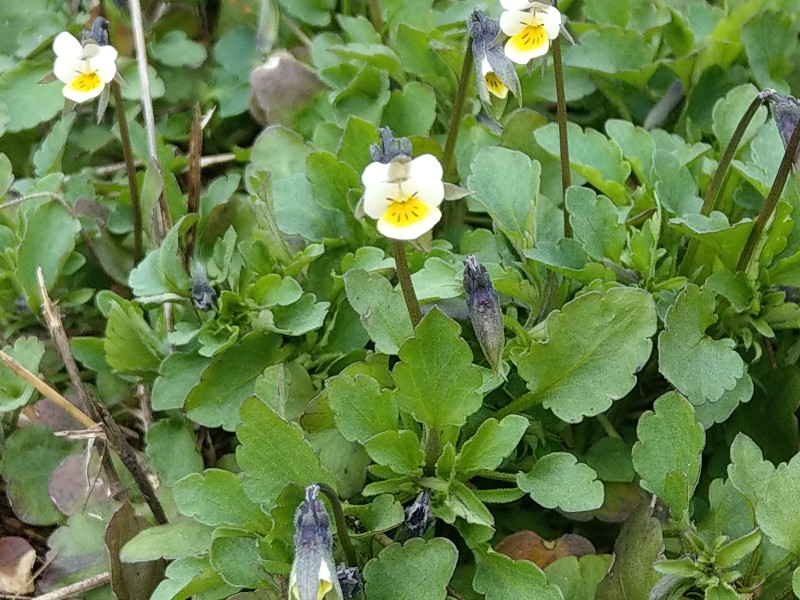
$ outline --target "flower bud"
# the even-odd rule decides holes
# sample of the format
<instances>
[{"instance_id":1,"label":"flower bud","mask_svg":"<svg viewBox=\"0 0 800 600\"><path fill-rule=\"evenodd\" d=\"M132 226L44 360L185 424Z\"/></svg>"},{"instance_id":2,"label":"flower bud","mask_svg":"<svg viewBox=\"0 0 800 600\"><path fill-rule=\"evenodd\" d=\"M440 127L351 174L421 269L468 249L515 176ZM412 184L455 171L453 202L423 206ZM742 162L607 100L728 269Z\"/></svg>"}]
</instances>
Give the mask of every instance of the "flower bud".
<instances>
[{"instance_id":1,"label":"flower bud","mask_svg":"<svg viewBox=\"0 0 800 600\"><path fill-rule=\"evenodd\" d=\"M347 567L344 565L338 565L336 575L340 585L345 600L356 597L360 593L363 588L363 577L358 567Z\"/></svg>"},{"instance_id":2,"label":"flower bud","mask_svg":"<svg viewBox=\"0 0 800 600\"><path fill-rule=\"evenodd\" d=\"M317 497L319 493L319 485L310 485L305 490L305 498L298 507L295 514L295 556L291 571L289 585L289 600L311 600L334 599L342 600L342 593L332 555L332 540L329 517L323 503Z\"/></svg>"},{"instance_id":3,"label":"flower bud","mask_svg":"<svg viewBox=\"0 0 800 600\"><path fill-rule=\"evenodd\" d=\"M373 161L385 164L391 163L395 159L399 157L405 157L410 159L412 152L412 147L410 141L406 138L395 138L393 133L389 127L379 129L380 143L370 145L370 155Z\"/></svg>"},{"instance_id":4,"label":"flower bud","mask_svg":"<svg viewBox=\"0 0 800 600\"><path fill-rule=\"evenodd\" d=\"M404 526L397 537L398 541L403 541L418 537L422 537L433 522L433 515L430 506L430 490L426 489L419 494L412 504L405 509L405 517Z\"/></svg>"},{"instance_id":5,"label":"flower bud","mask_svg":"<svg viewBox=\"0 0 800 600\"><path fill-rule=\"evenodd\" d=\"M505 342L502 314L498 296L485 269L477 260L474 255L469 255L465 261L464 282L464 288L466 292L466 300L471 321L479 343L484 354L493 369L497 370L499 365Z\"/></svg>"},{"instance_id":6,"label":"flower bud","mask_svg":"<svg viewBox=\"0 0 800 600\"><path fill-rule=\"evenodd\" d=\"M206 273L202 265L197 264L192 270L192 277L191 298L194 306L197 310L204 311L212 310L216 297L216 293L213 287L209 284Z\"/></svg>"},{"instance_id":7,"label":"flower bud","mask_svg":"<svg viewBox=\"0 0 800 600\"><path fill-rule=\"evenodd\" d=\"M791 96L786 97L772 90L765 90L761 95L768 103L770 107L771 113L783 141L785 149L787 147L795 128L800 120L800 102L795 98ZM800 169L800 152L794 157L794 163L795 167Z\"/></svg>"}]
</instances>

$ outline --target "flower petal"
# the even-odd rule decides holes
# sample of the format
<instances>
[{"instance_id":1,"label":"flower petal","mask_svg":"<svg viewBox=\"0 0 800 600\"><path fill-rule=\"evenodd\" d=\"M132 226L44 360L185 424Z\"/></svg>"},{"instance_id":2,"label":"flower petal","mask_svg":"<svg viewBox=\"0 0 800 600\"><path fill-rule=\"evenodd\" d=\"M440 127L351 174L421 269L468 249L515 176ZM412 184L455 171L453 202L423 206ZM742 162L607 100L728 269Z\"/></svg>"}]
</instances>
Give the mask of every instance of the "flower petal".
<instances>
[{"instance_id":1,"label":"flower petal","mask_svg":"<svg viewBox=\"0 0 800 600\"><path fill-rule=\"evenodd\" d=\"M512 61L518 64L525 65L533 59L544 55L548 52L550 45L550 40L547 36L542 25L535 27L528 27L522 32L510 38L506 43L504 49L506 56Z\"/></svg>"},{"instance_id":2,"label":"flower petal","mask_svg":"<svg viewBox=\"0 0 800 600\"><path fill-rule=\"evenodd\" d=\"M542 24L549 39L555 39L558 35L560 31L562 21L561 18L561 14L555 7L549 6L545 6L545 8L536 12L536 17L538 17Z\"/></svg>"},{"instance_id":3,"label":"flower petal","mask_svg":"<svg viewBox=\"0 0 800 600\"><path fill-rule=\"evenodd\" d=\"M100 84L84 90L75 87L74 83L67 83L62 90L63 95L68 99L77 103L81 103L95 98L101 94L104 88L104 85L101 81Z\"/></svg>"},{"instance_id":4,"label":"flower petal","mask_svg":"<svg viewBox=\"0 0 800 600\"><path fill-rule=\"evenodd\" d=\"M62 32L53 40L53 50L57 57L62 57L70 59L80 59L83 55L83 48L78 40L68 32Z\"/></svg>"},{"instance_id":5,"label":"flower petal","mask_svg":"<svg viewBox=\"0 0 800 600\"><path fill-rule=\"evenodd\" d=\"M373 219L377 219L381 218L392 203L392 201L401 198L401 192L400 185L394 183L380 182L380 183L369 185L365 189L363 209L366 214Z\"/></svg>"},{"instance_id":6,"label":"flower petal","mask_svg":"<svg viewBox=\"0 0 800 600\"><path fill-rule=\"evenodd\" d=\"M413 197L418 199L426 204L433 206L438 206L442 201L444 197L444 185L440 179L434 179L426 177L414 177L405 181L400 187L404 198Z\"/></svg>"},{"instance_id":7,"label":"flower petal","mask_svg":"<svg viewBox=\"0 0 800 600\"><path fill-rule=\"evenodd\" d=\"M88 70L86 61L78 59L69 58L60 56L56 58L54 65L54 73L57 79L65 83L69 83L82 73Z\"/></svg>"},{"instance_id":8,"label":"flower petal","mask_svg":"<svg viewBox=\"0 0 800 600\"><path fill-rule=\"evenodd\" d=\"M533 20L532 14L521 11L506 11L501 14L499 22L501 30L508 36L513 36L518 34L524 30Z\"/></svg>"},{"instance_id":9,"label":"flower petal","mask_svg":"<svg viewBox=\"0 0 800 600\"><path fill-rule=\"evenodd\" d=\"M532 2L528 0L500 0L500 3L503 9L507 11L523 11L528 10L531 6Z\"/></svg>"},{"instance_id":10,"label":"flower petal","mask_svg":"<svg viewBox=\"0 0 800 600\"><path fill-rule=\"evenodd\" d=\"M423 218L409 225L399 225L390 221L388 217L388 212L378 220L377 227L378 231L384 236L392 239L405 240L410 240L415 239L429 231L438 223L441 218L441 212L437 206L430 206Z\"/></svg>"},{"instance_id":11,"label":"flower petal","mask_svg":"<svg viewBox=\"0 0 800 600\"><path fill-rule=\"evenodd\" d=\"M112 81L117 71L115 61L117 56L117 52L112 46L104 46L100 48L100 53L89 61L90 68L97 72L104 84Z\"/></svg>"},{"instance_id":12,"label":"flower petal","mask_svg":"<svg viewBox=\"0 0 800 600\"><path fill-rule=\"evenodd\" d=\"M389 166L390 165L378 162L372 162L366 167L362 173L362 184L367 188L373 185L381 184L389 181Z\"/></svg>"},{"instance_id":13,"label":"flower petal","mask_svg":"<svg viewBox=\"0 0 800 600\"><path fill-rule=\"evenodd\" d=\"M407 178L424 178L441 181L443 174L443 169L441 164L436 157L430 154L424 154L412 160L408 166L407 174Z\"/></svg>"}]
</instances>

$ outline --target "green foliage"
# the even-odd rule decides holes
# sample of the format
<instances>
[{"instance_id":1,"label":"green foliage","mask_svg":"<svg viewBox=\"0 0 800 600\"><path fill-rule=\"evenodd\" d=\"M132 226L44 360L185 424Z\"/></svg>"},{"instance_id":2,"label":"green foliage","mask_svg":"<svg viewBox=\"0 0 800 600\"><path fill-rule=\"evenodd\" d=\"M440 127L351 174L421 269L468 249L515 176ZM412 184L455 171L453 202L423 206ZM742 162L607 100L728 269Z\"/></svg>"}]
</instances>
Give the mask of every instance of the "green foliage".
<instances>
[{"instance_id":1,"label":"green foliage","mask_svg":"<svg viewBox=\"0 0 800 600\"><path fill-rule=\"evenodd\" d=\"M4 412L14 410L28 403L34 395L34 387L12 372L9 368L3 367L0 371L0 409ZM1 350L29 371L36 373L45 351L44 345L38 340L34 338L18 338L12 346L6 346Z\"/></svg>"},{"instance_id":2,"label":"green foliage","mask_svg":"<svg viewBox=\"0 0 800 600\"><path fill-rule=\"evenodd\" d=\"M524 491L529 493L534 501L547 508L559 508L568 512L588 511L598 508L603 504L604 490L601 482L597 480L597 473L585 464L579 463L573 455L566 453L554 452L537 461L530 472L517 474L517 485Z\"/></svg>"},{"instance_id":3,"label":"green foliage","mask_svg":"<svg viewBox=\"0 0 800 600\"><path fill-rule=\"evenodd\" d=\"M364 575L366 592L370 598L406 600L421 598L428 600L443 599L447 596L445 588L452 575L458 554L456 548L449 540L439 538L428 541L413 540L403 545L391 544L365 566Z\"/></svg>"},{"instance_id":4,"label":"green foliage","mask_svg":"<svg viewBox=\"0 0 800 600\"><path fill-rule=\"evenodd\" d=\"M479 593L484 593L489 600L509 600L529 595L548 600L560 600L564 597L557 586L548 582L546 577L540 568L528 561L514 560L490 550L476 552L477 567L473 583L474 589Z\"/></svg>"}]
</instances>

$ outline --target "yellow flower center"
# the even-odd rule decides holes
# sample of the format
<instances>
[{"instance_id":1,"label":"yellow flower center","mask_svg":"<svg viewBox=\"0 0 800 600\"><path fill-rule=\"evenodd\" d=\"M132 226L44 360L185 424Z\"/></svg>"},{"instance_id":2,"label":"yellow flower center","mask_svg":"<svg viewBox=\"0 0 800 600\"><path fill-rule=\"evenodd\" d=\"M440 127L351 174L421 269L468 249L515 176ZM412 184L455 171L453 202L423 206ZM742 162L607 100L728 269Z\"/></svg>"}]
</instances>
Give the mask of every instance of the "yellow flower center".
<instances>
[{"instance_id":1,"label":"yellow flower center","mask_svg":"<svg viewBox=\"0 0 800 600\"><path fill-rule=\"evenodd\" d=\"M409 226L419 222L427 215L429 209L426 204L415 197L412 196L407 198L399 200L394 200L387 210L384 216L385 220L397 227Z\"/></svg>"},{"instance_id":2,"label":"yellow flower center","mask_svg":"<svg viewBox=\"0 0 800 600\"><path fill-rule=\"evenodd\" d=\"M520 33L512 37L510 41L517 50L524 52L528 52L532 50L537 49L549 43L548 38L543 25L539 24L533 25L528 24Z\"/></svg>"},{"instance_id":3,"label":"yellow flower center","mask_svg":"<svg viewBox=\"0 0 800 600\"><path fill-rule=\"evenodd\" d=\"M326 595L333 587L331 582L323 580L320 583L317 596L317 600L322 600Z\"/></svg>"},{"instance_id":4,"label":"yellow flower center","mask_svg":"<svg viewBox=\"0 0 800 600\"><path fill-rule=\"evenodd\" d=\"M90 73L84 73L75 78L69 85L78 92L89 92L101 86L102 82L99 76L95 71Z\"/></svg>"},{"instance_id":5,"label":"yellow flower center","mask_svg":"<svg viewBox=\"0 0 800 600\"><path fill-rule=\"evenodd\" d=\"M493 72L489 72L485 74L485 79L487 87L490 92L497 97L501 98L505 97L506 87Z\"/></svg>"}]
</instances>

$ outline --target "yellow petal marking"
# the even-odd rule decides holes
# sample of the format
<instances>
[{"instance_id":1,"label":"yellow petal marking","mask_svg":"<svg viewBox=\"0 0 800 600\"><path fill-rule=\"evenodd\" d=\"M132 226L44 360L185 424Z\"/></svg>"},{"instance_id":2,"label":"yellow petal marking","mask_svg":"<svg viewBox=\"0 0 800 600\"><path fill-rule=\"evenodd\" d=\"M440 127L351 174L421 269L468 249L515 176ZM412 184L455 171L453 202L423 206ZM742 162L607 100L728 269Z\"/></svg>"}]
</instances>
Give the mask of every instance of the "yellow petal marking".
<instances>
[{"instance_id":1,"label":"yellow petal marking","mask_svg":"<svg viewBox=\"0 0 800 600\"><path fill-rule=\"evenodd\" d=\"M401 200L393 200L386 212L384 219L396 227L403 227L412 225L421 221L430 210L426 204L412 196Z\"/></svg>"},{"instance_id":2,"label":"yellow petal marking","mask_svg":"<svg viewBox=\"0 0 800 600\"><path fill-rule=\"evenodd\" d=\"M522 52L529 52L532 50L540 48L549 43L547 35L544 28L540 23L535 25L528 25L519 33L510 39L510 43L518 50Z\"/></svg>"},{"instance_id":3,"label":"yellow petal marking","mask_svg":"<svg viewBox=\"0 0 800 600\"><path fill-rule=\"evenodd\" d=\"M499 98L504 98L507 89L505 85L501 82L494 72L487 72L485 75L485 79L488 90L494 95Z\"/></svg>"},{"instance_id":4,"label":"yellow petal marking","mask_svg":"<svg viewBox=\"0 0 800 600\"><path fill-rule=\"evenodd\" d=\"M320 583L317 596L317 600L322 600L326 595L333 587L331 581L321 580Z\"/></svg>"},{"instance_id":5,"label":"yellow petal marking","mask_svg":"<svg viewBox=\"0 0 800 600\"><path fill-rule=\"evenodd\" d=\"M94 72L89 73L84 73L79 75L69 84L71 88L83 93L91 91L103 85L101 80L98 74Z\"/></svg>"}]
</instances>

